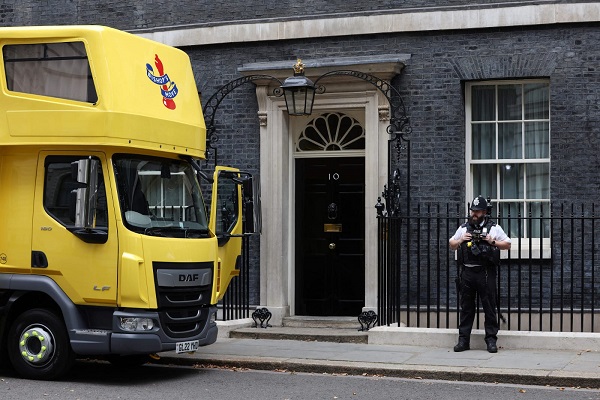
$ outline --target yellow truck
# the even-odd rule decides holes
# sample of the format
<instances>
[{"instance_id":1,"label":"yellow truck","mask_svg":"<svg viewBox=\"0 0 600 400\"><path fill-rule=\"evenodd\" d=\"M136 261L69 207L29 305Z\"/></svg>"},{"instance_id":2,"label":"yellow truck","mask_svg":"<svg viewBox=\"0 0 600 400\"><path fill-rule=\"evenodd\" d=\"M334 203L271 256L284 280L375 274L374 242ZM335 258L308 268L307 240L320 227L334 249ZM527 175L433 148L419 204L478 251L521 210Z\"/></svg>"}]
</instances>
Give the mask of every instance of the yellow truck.
<instances>
[{"instance_id":1,"label":"yellow truck","mask_svg":"<svg viewBox=\"0 0 600 400\"><path fill-rule=\"evenodd\" d=\"M9 362L20 376L35 379L55 379L67 373L77 356L102 356L117 364L133 365L145 362L149 355L164 351L190 352L217 340L216 306L232 278L239 273L241 235L253 232L259 221L244 211L253 208L254 186L251 175L231 168L217 167L211 179L200 169L199 161L206 156L206 130L190 60L183 51L107 27L94 26L0 28L1 65L0 122L0 363ZM210 213L202 198L200 176L213 181Z\"/></svg>"}]
</instances>

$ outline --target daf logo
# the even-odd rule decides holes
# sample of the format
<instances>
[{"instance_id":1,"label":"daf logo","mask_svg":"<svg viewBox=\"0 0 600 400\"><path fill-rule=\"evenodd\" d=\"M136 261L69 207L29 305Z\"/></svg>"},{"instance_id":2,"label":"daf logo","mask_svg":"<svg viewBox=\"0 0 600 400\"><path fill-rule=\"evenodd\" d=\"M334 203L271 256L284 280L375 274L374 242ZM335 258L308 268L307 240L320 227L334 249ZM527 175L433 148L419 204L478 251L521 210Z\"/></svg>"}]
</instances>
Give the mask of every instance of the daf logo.
<instances>
[{"instance_id":1,"label":"daf logo","mask_svg":"<svg viewBox=\"0 0 600 400\"><path fill-rule=\"evenodd\" d=\"M194 282L198 280L199 279L199 275L197 274L179 274L179 282Z\"/></svg>"},{"instance_id":2,"label":"daf logo","mask_svg":"<svg viewBox=\"0 0 600 400\"><path fill-rule=\"evenodd\" d=\"M209 268L200 268L196 269L159 269L156 271L157 283L160 287L195 287L208 285L212 283L212 270Z\"/></svg>"}]
</instances>

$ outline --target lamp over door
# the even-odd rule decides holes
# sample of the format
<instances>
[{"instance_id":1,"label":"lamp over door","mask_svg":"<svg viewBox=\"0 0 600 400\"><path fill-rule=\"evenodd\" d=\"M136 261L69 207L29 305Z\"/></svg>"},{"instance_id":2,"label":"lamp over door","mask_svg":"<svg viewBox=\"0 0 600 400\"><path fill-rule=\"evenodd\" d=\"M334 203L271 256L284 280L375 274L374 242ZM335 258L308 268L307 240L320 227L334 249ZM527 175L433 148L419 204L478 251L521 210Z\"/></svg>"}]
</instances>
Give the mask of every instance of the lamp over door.
<instances>
[{"instance_id":1,"label":"lamp over door","mask_svg":"<svg viewBox=\"0 0 600 400\"><path fill-rule=\"evenodd\" d=\"M294 67L294 76L287 78L281 86L283 90L287 109L289 114L294 116L309 115L312 113L315 91L315 86L313 82L304 76L304 65L299 58Z\"/></svg>"}]
</instances>

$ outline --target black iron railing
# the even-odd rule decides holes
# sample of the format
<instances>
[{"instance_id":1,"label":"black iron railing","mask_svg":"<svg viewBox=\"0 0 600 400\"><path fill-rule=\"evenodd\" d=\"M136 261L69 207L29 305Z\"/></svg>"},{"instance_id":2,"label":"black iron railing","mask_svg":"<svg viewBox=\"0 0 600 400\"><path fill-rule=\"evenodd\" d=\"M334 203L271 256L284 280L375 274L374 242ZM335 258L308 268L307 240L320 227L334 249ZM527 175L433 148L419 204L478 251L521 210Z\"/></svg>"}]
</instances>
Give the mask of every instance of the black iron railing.
<instances>
[{"instance_id":1,"label":"black iron railing","mask_svg":"<svg viewBox=\"0 0 600 400\"><path fill-rule=\"evenodd\" d=\"M242 257L240 265L240 274L232 279L225 295L219 305L221 309L219 320L227 321L246 318L250 318L250 284L249 265L250 243L250 236L242 236Z\"/></svg>"},{"instance_id":2,"label":"black iron railing","mask_svg":"<svg viewBox=\"0 0 600 400\"><path fill-rule=\"evenodd\" d=\"M600 222L594 206L538 205L528 209L525 215L497 215L493 217L513 239L512 249L504 252L498 275L499 318L503 319L501 329L512 330L590 332L600 331L600 321L596 316L600 308L600 278L595 270L600 264ZM418 207L411 215L378 216L378 312L380 325L404 324L412 327L453 328L457 326L459 300L455 285L458 269L455 259L455 252L450 250L448 241L459 225L466 221L466 213L460 205L445 205L434 204ZM482 327L484 318L477 313L476 328Z\"/></svg>"}]
</instances>

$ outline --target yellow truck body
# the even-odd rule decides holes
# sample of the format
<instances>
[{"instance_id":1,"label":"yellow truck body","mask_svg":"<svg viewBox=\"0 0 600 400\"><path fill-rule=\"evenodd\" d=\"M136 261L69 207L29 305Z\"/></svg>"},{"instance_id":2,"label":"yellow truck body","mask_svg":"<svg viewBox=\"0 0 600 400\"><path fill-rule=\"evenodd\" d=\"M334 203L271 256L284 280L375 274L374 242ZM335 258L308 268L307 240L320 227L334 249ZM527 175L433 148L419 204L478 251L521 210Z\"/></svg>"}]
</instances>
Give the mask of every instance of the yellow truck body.
<instances>
[{"instance_id":1,"label":"yellow truck body","mask_svg":"<svg viewBox=\"0 0 600 400\"><path fill-rule=\"evenodd\" d=\"M237 170L217 168L213 197L218 195L222 183L225 191L217 207L214 199L209 216L201 196L197 159L205 158L206 130L193 72L186 52L110 28L97 26L0 28L0 215L0 345L19 374L28 378L53 379L67 372L75 356L104 355L116 363L141 363L148 354L171 350L193 351L216 340L216 304L237 272L242 232L242 195Z\"/></svg>"}]
</instances>

